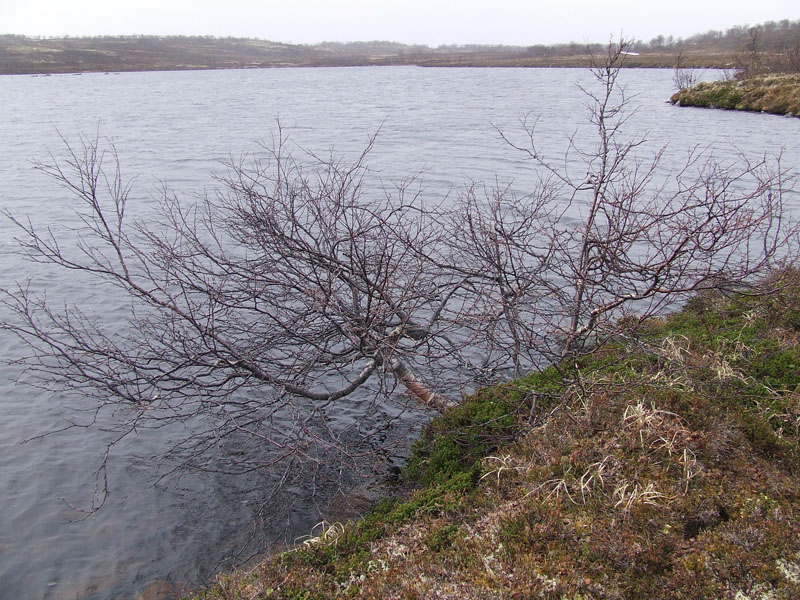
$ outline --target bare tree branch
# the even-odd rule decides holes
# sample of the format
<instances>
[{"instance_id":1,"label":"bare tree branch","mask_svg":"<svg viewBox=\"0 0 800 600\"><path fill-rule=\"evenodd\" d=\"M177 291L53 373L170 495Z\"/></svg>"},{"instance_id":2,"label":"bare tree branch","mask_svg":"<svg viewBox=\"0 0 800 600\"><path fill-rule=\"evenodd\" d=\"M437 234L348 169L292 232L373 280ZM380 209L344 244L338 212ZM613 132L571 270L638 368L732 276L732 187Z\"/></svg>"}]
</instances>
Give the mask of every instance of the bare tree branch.
<instances>
[{"instance_id":1,"label":"bare tree branch","mask_svg":"<svg viewBox=\"0 0 800 600\"><path fill-rule=\"evenodd\" d=\"M593 146L574 134L563 161L552 164L538 146L535 125L526 129L527 147L501 132L504 141L525 154L542 175L538 187L522 198L499 186L479 198L474 188L468 190L455 211L452 240L462 261L454 268L471 274L482 311L472 319L484 333L497 366L509 360L516 372L576 357L628 332L650 317L673 308L690 294L707 288L750 286L783 260L792 260L797 247L798 227L785 208L782 197L793 181L779 160L750 162L743 158L738 164L718 164L699 150L692 151L684 165L663 176L663 151L643 159L644 138L624 139L629 100L617 80L628 46L625 40L610 45L607 57L592 69L596 86L582 88L588 99L589 119L596 131Z\"/></svg>"},{"instance_id":2,"label":"bare tree branch","mask_svg":"<svg viewBox=\"0 0 800 600\"><path fill-rule=\"evenodd\" d=\"M703 151L692 150L684 164L666 173L662 151L646 158L645 138L625 139L629 100L617 79L628 48L623 39L593 68L594 82L584 87L593 136L573 134L561 161L551 161L538 145L536 121L525 129L525 144L502 137L528 158L540 179L525 195L503 186L470 185L459 198L436 205L424 204L410 180L390 188L372 185L365 163L374 138L353 162L307 154L305 162L296 159L281 130L275 143L229 164L218 191L188 203L164 189L156 218L130 219L130 188L123 178L117 153L95 138L38 167L78 200L78 228L66 236L11 215L21 233L20 246L31 260L68 270L98 286L111 286L129 301L129 310L110 319L72 306L59 307L24 282L2 293L2 302L14 317L1 325L27 342L30 353L21 359L32 383L48 388L72 388L106 406L127 405L122 433L175 422L209 422L175 445L183 468L195 467L212 449L243 443L269 450L268 457L237 460L225 471L243 473L288 464L317 468L334 454L354 466L359 458L347 445L346 435L380 436L389 423L354 423L346 434L325 423L329 408L358 404L365 414L385 410L387 398L405 410L402 401L443 412L475 386L554 364L566 371L582 355L634 331L646 319L672 309L690 294L704 289L755 286L757 278L796 255L798 226L783 203L793 181L778 159L719 164Z\"/></svg>"}]
</instances>

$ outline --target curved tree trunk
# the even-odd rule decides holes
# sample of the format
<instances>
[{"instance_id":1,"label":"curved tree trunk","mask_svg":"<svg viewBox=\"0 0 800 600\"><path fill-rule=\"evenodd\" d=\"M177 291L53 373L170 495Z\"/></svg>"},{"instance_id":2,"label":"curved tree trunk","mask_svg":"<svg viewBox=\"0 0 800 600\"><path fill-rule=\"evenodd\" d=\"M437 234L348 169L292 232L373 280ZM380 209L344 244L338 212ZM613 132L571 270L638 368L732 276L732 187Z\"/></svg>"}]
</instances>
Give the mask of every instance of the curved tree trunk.
<instances>
[{"instance_id":1,"label":"curved tree trunk","mask_svg":"<svg viewBox=\"0 0 800 600\"><path fill-rule=\"evenodd\" d=\"M438 393L432 390L419 379L416 376L407 364L397 358L392 358L388 364L388 368L392 373L404 386L418 402L441 413L450 408L457 405L457 402Z\"/></svg>"}]
</instances>

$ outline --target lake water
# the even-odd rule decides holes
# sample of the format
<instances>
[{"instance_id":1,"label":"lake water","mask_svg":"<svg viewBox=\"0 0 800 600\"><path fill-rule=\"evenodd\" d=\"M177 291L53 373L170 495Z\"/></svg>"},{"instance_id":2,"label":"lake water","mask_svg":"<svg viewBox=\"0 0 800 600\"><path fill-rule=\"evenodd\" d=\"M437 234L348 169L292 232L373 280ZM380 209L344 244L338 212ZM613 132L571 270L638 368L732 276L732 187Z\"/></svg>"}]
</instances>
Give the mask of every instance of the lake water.
<instances>
[{"instance_id":1,"label":"lake water","mask_svg":"<svg viewBox=\"0 0 800 600\"><path fill-rule=\"evenodd\" d=\"M559 159L571 134L586 131L586 98L575 85L590 83L585 70L435 69L401 67L102 74L0 78L0 207L38 223L63 227L72 221L68 196L32 167L32 161L65 156L63 139L77 144L80 136L113 138L125 175L136 178L131 201L135 212L146 217L162 182L182 196L214 189L211 172L221 170L220 161L257 149L260 140L271 141L279 125L296 145L321 154L333 149L347 156L361 152L370 136L381 130L368 161L375 183L418 175L425 196L436 199L455 194L469 182L510 183L523 192L535 176L528 162L503 141L497 130L522 141L521 118L538 118L537 142L549 158ZM154 481L164 471L156 457L182 433L173 429L141 432L113 450L108 474L111 493L103 509L81 521L78 509L91 505L94 477L110 434L97 427L40 437L80 417L81 398L37 390L18 384L19 367L3 364L0 375L3 418L0 422L0 598L131 598L148 590L153 597L170 585L194 587L206 582L217 571L277 541L289 541L308 531L320 518L321 498L310 491L318 481L297 482L271 504L260 505L251 488L269 488L270 474L232 480L222 475L196 474ZM621 73L635 111L626 129L632 135L647 134L647 152L668 144L666 167L685 158L690 148L707 146L719 160L783 153L784 166L798 165L800 157L800 119L672 107L666 101L672 91L672 71L632 70ZM29 279L60 301L76 302L88 310L116 305L120 299L89 289L71 275L38 268L15 255L14 226L5 218L0 223L0 288ZM7 359L17 358L24 348L6 332L0 332L0 348ZM359 406L344 411L343 422L359 420ZM419 415L409 411L399 420L410 428Z\"/></svg>"}]
</instances>

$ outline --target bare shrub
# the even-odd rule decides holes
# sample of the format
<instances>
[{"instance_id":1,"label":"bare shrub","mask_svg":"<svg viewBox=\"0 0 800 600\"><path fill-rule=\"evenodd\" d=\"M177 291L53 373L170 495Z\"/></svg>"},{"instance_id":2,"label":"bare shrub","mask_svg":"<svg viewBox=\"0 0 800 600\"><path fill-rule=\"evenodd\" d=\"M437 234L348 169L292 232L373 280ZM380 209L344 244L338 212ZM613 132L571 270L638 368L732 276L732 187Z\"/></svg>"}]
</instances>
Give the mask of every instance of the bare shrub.
<instances>
[{"instance_id":1,"label":"bare shrub","mask_svg":"<svg viewBox=\"0 0 800 600\"><path fill-rule=\"evenodd\" d=\"M558 364L568 357L572 359L635 330L645 320L675 307L689 295L704 290L750 287L776 263L794 257L798 230L784 203L784 193L792 181L778 159L720 165L699 151L691 152L686 162L665 178L659 174L663 151L643 157L644 138L626 140L622 132L629 117L626 94L617 81L627 44L610 45L607 57L592 70L596 85L583 91L589 100L590 120L596 134L593 144L574 134L562 161L551 162L537 143L536 123L527 127L524 143L502 133L508 144L525 154L540 174L540 185L523 197L503 188L482 195L470 189L457 208L453 235L446 238L456 244L461 261L455 269L481 284L476 302L486 310L479 322L498 363L522 372L542 362Z\"/></svg>"},{"instance_id":2,"label":"bare shrub","mask_svg":"<svg viewBox=\"0 0 800 600\"><path fill-rule=\"evenodd\" d=\"M681 65L683 57L683 52L679 50L674 69L673 80L674 88L678 91L692 87L699 82L700 78L696 68L686 68Z\"/></svg>"},{"instance_id":3,"label":"bare shrub","mask_svg":"<svg viewBox=\"0 0 800 600\"><path fill-rule=\"evenodd\" d=\"M82 274L90 287L129 297L128 310L99 316L35 292L26 282L2 293L9 320L1 325L28 343L26 382L52 390L67 388L96 401L95 410L122 407L116 414L120 439L134 432L175 422L192 423L187 438L176 442L172 452L179 469L205 467L205 458L231 445L224 464L212 468L233 473L272 470L282 486L292 484L302 467L319 474L319 464L327 465L333 477L390 450L395 439L385 432L412 405L443 411L467 380L453 334L463 305L457 295L465 277L431 268L444 234L433 215L405 185L365 192L365 152L352 163L317 156L302 164L290 153L288 140L281 138L260 157L230 165L219 193L186 203L165 191L156 219L132 222L127 205L129 192L113 147L104 151L97 139L69 149L66 161L39 164L38 169L76 197L80 231L64 239L23 219L15 219L23 235L20 243L30 259ZM360 417L344 429L330 424L345 398ZM105 461L99 471L99 506L104 500ZM389 396L396 400L388 411L381 402Z\"/></svg>"},{"instance_id":4,"label":"bare shrub","mask_svg":"<svg viewBox=\"0 0 800 600\"><path fill-rule=\"evenodd\" d=\"M723 166L696 152L665 181L657 176L662 154L639 157L644 139L624 140L628 99L616 80L628 46L623 42L609 46L608 53L592 70L595 84L585 89L594 141L572 136L562 165L548 161L538 146L535 123L525 130L525 143L507 142L527 156L540 176L540 184L523 196L506 189L471 189L452 206L425 206L406 184L376 191L366 187L366 152L353 162L314 157L310 166L295 159L282 136L260 158L231 165L218 193L187 204L165 192L158 220L131 223L125 212L129 191L113 148L104 155L97 140L69 149L66 161L39 164L38 169L78 198L82 230L72 243L17 217L23 248L31 259L83 274L97 284L119 289L130 299L130 311L111 324L73 307L58 309L24 284L4 292L3 301L14 317L1 325L17 334L31 349L25 360L31 380L48 388L71 388L104 404L128 406L128 431L177 420L201 419L208 426L180 444L189 457L200 457L231 436L242 435L273 453L238 469L273 469L282 461L324 462L331 453L349 456L341 435L326 425L320 411L369 396L376 401L366 412L380 411L378 402L409 397L421 406L441 412L457 402L463 388L550 364L574 364L580 356L634 331L646 319L670 309L688 295L708 288L742 288L794 251L798 226L789 220L782 200L788 179L778 160ZM630 495L623 489L619 502L630 506Z\"/></svg>"},{"instance_id":5,"label":"bare shrub","mask_svg":"<svg viewBox=\"0 0 800 600\"><path fill-rule=\"evenodd\" d=\"M700 79L696 69L690 68L677 68L676 66L673 77L673 83L676 90L682 90L694 86Z\"/></svg>"}]
</instances>

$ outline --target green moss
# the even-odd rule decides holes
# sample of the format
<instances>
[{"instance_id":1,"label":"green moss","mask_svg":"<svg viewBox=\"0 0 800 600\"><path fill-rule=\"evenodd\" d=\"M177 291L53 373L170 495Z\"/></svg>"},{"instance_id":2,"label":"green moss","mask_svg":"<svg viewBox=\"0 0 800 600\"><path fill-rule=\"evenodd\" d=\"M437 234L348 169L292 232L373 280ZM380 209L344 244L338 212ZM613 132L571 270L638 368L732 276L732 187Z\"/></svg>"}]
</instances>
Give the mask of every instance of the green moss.
<instances>
[{"instance_id":1,"label":"green moss","mask_svg":"<svg viewBox=\"0 0 800 600\"><path fill-rule=\"evenodd\" d=\"M412 448L408 470L409 479L427 485L435 484L466 473L474 484L478 481L482 472L480 462L484 457L499 447L512 442L524 427L534 407L539 411L545 410L556 402L561 385L559 376L553 368L500 386L479 390L461 404L432 421Z\"/></svg>"},{"instance_id":2,"label":"green moss","mask_svg":"<svg viewBox=\"0 0 800 600\"><path fill-rule=\"evenodd\" d=\"M735 109L743 99L744 94L735 81L709 83L705 82L696 85L679 91L671 97L671 103L683 106L691 106L709 108Z\"/></svg>"},{"instance_id":3,"label":"green moss","mask_svg":"<svg viewBox=\"0 0 800 600\"><path fill-rule=\"evenodd\" d=\"M703 82L677 92L670 98L670 102L682 106L744 110L777 114L800 116L800 76L790 74L753 77L742 80L735 80L711 82Z\"/></svg>"},{"instance_id":4,"label":"green moss","mask_svg":"<svg viewBox=\"0 0 800 600\"><path fill-rule=\"evenodd\" d=\"M762 384L770 388L791 391L795 391L800 383L800 353L797 348L783 348L774 340L763 340L754 349L748 360L748 368L750 376L760 380Z\"/></svg>"},{"instance_id":5,"label":"green moss","mask_svg":"<svg viewBox=\"0 0 800 600\"><path fill-rule=\"evenodd\" d=\"M450 547L452 543L452 541L459 529L458 525L454 524L449 524L434 530L426 538L425 543L429 550L433 552L440 552Z\"/></svg>"}]
</instances>

